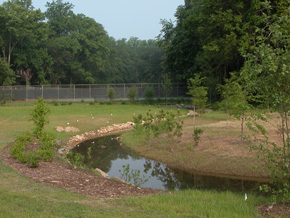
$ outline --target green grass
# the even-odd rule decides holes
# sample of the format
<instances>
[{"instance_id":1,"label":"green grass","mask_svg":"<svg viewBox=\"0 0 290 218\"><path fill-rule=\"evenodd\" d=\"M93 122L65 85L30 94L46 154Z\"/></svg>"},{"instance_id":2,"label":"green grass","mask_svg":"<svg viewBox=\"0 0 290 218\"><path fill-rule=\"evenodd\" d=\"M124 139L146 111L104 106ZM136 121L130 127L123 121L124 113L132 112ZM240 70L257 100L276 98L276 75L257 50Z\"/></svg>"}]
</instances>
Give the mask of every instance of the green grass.
<instances>
[{"instance_id":1,"label":"green grass","mask_svg":"<svg viewBox=\"0 0 290 218\"><path fill-rule=\"evenodd\" d=\"M186 191L178 191L171 194L156 196L136 198L127 198L116 200L93 199L72 193L53 187L42 185L24 177L0 162L0 218L19 218L34 218L42 217L46 218L63 217L73 218L78 217L183 217L255 217L257 213L255 209L255 206L270 200L250 194L249 199L246 203L242 194L235 194L227 192L217 193L219 192L197 191L190 190ZM134 114L145 113L150 109L157 112L161 109L155 106L129 105L91 105L84 103L75 103L72 105L54 106L50 104L52 111L47 129L52 131L58 125L65 126L68 121L71 125L79 128L83 132L90 130L95 130L100 127L110 124L131 121ZM2 149L9 143L13 141L18 134L31 128L33 123L28 120L34 104L30 102L21 102L19 103L13 103L0 107L0 149ZM56 136L65 142L72 134L66 133L60 133ZM168 111L172 108L164 108ZM91 114L95 117L93 120Z\"/></svg>"},{"instance_id":2,"label":"green grass","mask_svg":"<svg viewBox=\"0 0 290 218\"><path fill-rule=\"evenodd\" d=\"M241 194L236 194L229 192L200 191L196 190L194 191L190 190L182 191L175 192L171 195L162 195L154 197L155 198L150 197L136 198L126 199L126 201L119 201L119 203L125 206L135 207L142 211L151 211L157 214L166 214L166 217L230 217L234 218L235 217L239 218L244 217L254 217L257 212L255 209L255 204L265 202L265 198L260 198L250 195L249 194L247 202L244 200L244 196Z\"/></svg>"}]
</instances>

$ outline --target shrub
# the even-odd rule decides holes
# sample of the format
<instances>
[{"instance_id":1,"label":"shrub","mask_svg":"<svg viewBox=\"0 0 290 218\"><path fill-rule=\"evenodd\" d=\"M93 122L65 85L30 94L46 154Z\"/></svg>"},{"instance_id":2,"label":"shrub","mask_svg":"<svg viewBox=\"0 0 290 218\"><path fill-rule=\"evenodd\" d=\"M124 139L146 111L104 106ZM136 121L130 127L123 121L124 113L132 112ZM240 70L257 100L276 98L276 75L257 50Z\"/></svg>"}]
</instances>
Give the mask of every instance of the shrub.
<instances>
[{"instance_id":1,"label":"shrub","mask_svg":"<svg viewBox=\"0 0 290 218\"><path fill-rule=\"evenodd\" d=\"M194 129L193 137L195 146L199 146L198 145L200 141L200 135L204 132L203 129L197 128Z\"/></svg>"},{"instance_id":2,"label":"shrub","mask_svg":"<svg viewBox=\"0 0 290 218\"><path fill-rule=\"evenodd\" d=\"M33 130L34 138L30 132L27 132L17 137L13 146L11 150L11 156L16 158L21 162L26 163L32 167L36 167L39 165L39 161L43 159L45 161L52 161L53 156L55 152L55 137L51 134L44 131L44 125L49 122L47 116L50 110L43 101L43 99L39 98L31 115L31 119L34 123L35 126ZM30 143L34 143L39 146L37 150L33 151L26 151L28 145L32 144Z\"/></svg>"},{"instance_id":3,"label":"shrub","mask_svg":"<svg viewBox=\"0 0 290 218\"><path fill-rule=\"evenodd\" d=\"M84 166L83 161L84 163L85 156L79 153L71 152L67 154L67 158L70 162L72 165L77 166L83 167Z\"/></svg>"},{"instance_id":4,"label":"shrub","mask_svg":"<svg viewBox=\"0 0 290 218\"><path fill-rule=\"evenodd\" d=\"M107 94L110 101L112 101L115 96L115 90L111 87L109 87L107 91Z\"/></svg>"},{"instance_id":5,"label":"shrub","mask_svg":"<svg viewBox=\"0 0 290 218\"><path fill-rule=\"evenodd\" d=\"M152 134L154 137L158 137L161 133L167 133L168 137L170 138L177 137L181 137L182 135L182 128L183 122L176 119L176 115L174 113L170 112L165 112L162 110L158 113L154 113L154 114L149 110L144 118L142 115L138 115L138 116L133 118L135 124L134 129L136 133L136 134L145 133L149 138Z\"/></svg>"},{"instance_id":6,"label":"shrub","mask_svg":"<svg viewBox=\"0 0 290 218\"><path fill-rule=\"evenodd\" d=\"M41 156L39 151L28 151L28 153L26 155L26 161L25 161L30 167L34 168L39 166L39 163L41 159Z\"/></svg>"},{"instance_id":7,"label":"shrub","mask_svg":"<svg viewBox=\"0 0 290 218\"><path fill-rule=\"evenodd\" d=\"M26 156L25 149L29 143L30 144L32 141L31 133L27 132L17 137L10 152L11 156L15 158L21 162L24 163L26 162Z\"/></svg>"},{"instance_id":8,"label":"shrub","mask_svg":"<svg viewBox=\"0 0 290 218\"><path fill-rule=\"evenodd\" d=\"M127 93L127 96L131 102L134 102L136 97L137 97L137 90L135 86L134 86L130 88Z\"/></svg>"},{"instance_id":9,"label":"shrub","mask_svg":"<svg viewBox=\"0 0 290 218\"><path fill-rule=\"evenodd\" d=\"M41 156L45 162L51 162L56 151L55 144L55 136L53 134L46 132L45 132L42 137L41 139L40 148Z\"/></svg>"},{"instance_id":10,"label":"shrub","mask_svg":"<svg viewBox=\"0 0 290 218\"><path fill-rule=\"evenodd\" d=\"M44 102L43 98L39 98L35 105L35 107L31 114L31 119L34 123L35 128L34 126L33 132L37 138L41 137L42 133L43 133L44 125L49 123L48 116L50 110L46 104Z\"/></svg>"},{"instance_id":11,"label":"shrub","mask_svg":"<svg viewBox=\"0 0 290 218\"><path fill-rule=\"evenodd\" d=\"M152 101L153 96L154 98L154 90L151 86L147 86L144 92L144 95L146 103L151 103Z\"/></svg>"}]
</instances>

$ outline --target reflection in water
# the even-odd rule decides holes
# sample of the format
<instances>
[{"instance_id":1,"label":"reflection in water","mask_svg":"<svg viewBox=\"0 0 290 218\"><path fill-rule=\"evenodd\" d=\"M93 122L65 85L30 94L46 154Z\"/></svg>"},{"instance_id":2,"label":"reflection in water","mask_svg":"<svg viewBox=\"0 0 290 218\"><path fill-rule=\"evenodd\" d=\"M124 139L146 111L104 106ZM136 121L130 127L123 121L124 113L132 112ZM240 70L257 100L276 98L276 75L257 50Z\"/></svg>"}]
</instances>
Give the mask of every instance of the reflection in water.
<instances>
[{"instance_id":1,"label":"reflection in water","mask_svg":"<svg viewBox=\"0 0 290 218\"><path fill-rule=\"evenodd\" d=\"M196 173L192 173L176 169L170 168L166 165L159 162L147 159L139 156L127 148L120 146L120 142L115 139L118 135L111 135L94 139L81 143L79 147L74 148L72 152L81 153L84 157L84 164L91 168L98 168L109 174L109 177L121 177L121 172L118 171L123 169L122 166L129 164L132 171L136 169L141 171L141 176L145 175L146 178L149 178L148 181L140 186L159 189L172 190L177 189L175 190L194 188L203 189L226 190L243 192L247 192L255 190L259 187L259 182L234 179L201 175Z\"/></svg>"}]
</instances>

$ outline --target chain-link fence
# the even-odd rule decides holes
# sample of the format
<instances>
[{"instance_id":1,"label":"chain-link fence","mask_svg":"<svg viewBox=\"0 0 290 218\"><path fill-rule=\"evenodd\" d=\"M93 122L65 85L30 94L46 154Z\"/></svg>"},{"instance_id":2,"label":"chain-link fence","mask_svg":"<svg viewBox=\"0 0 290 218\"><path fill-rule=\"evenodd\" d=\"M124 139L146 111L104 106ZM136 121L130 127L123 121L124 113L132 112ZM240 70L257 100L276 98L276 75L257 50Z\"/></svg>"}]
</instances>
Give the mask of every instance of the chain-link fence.
<instances>
[{"instance_id":1,"label":"chain-link fence","mask_svg":"<svg viewBox=\"0 0 290 218\"><path fill-rule=\"evenodd\" d=\"M152 87L154 92L153 98L169 98L186 97L187 88L186 84L171 84L172 88L169 92L164 90L161 83L137 83L135 84L102 84L80 85L76 85L38 86L4 86L0 87L0 99L13 100L34 100L40 97L42 97L47 100L55 100L66 101L64 100L75 101L82 100L86 101L91 100L95 100L104 101L108 99L108 91L111 86L114 90L115 94L114 99L128 99L128 91L133 87L135 87L137 91L136 99L143 99L147 87Z\"/></svg>"}]
</instances>

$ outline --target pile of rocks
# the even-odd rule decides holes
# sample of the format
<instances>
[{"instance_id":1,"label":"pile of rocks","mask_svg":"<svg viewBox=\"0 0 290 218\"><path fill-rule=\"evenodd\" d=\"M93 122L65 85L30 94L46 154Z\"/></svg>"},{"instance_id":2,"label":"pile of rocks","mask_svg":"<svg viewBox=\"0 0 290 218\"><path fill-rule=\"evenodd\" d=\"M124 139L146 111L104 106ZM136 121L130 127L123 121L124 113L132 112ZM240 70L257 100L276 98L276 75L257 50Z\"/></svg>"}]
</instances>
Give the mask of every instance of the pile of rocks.
<instances>
[{"instance_id":1,"label":"pile of rocks","mask_svg":"<svg viewBox=\"0 0 290 218\"><path fill-rule=\"evenodd\" d=\"M108 134L113 132L117 132L131 129L133 128L135 124L132 122L126 122L128 123L115 124L105 127L103 127L96 131L91 131L80 135L76 135L70 138L66 146L66 147L61 149L61 153L65 153L68 152L80 143L85 141L91 138Z\"/></svg>"},{"instance_id":2,"label":"pile of rocks","mask_svg":"<svg viewBox=\"0 0 290 218\"><path fill-rule=\"evenodd\" d=\"M70 126L64 128L61 126L57 126L56 129L57 132L61 132L65 131L66 132L73 132L73 133L81 131L78 129L78 128Z\"/></svg>"}]
</instances>

